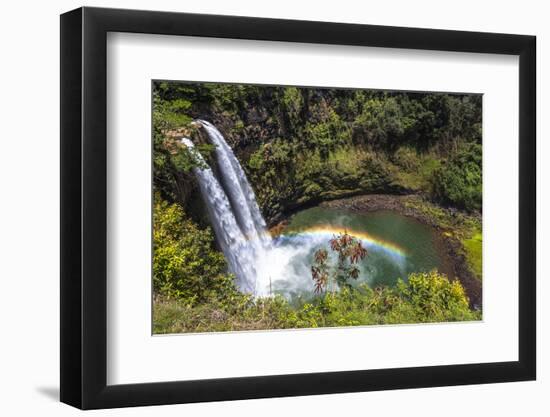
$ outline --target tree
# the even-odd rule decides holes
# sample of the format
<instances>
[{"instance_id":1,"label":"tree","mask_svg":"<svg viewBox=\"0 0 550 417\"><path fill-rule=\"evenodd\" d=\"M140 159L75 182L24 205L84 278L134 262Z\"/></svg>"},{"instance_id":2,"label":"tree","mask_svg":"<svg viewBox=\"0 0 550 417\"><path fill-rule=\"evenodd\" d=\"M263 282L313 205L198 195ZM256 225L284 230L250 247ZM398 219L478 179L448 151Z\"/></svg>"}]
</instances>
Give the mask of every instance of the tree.
<instances>
[{"instance_id":1,"label":"tree","mask_svg":"<svg viewBox=\"0 0 550 417\"><path fill-rule=\"evenodd\" d=\"M327 288L329 280L328 252L326 249L320 249L315 252L314 257L315 262L311 269L312 274L312 278L314 282L314 293L320 293Z\"/></svg>"},{"instance_id":2,"label":"tree","mask_svg":"<svg viewBox=\"0 0 550 417\"><path fill-rule=\"evenodd\" d=\"M451 204L469 210L477 210L481 209L482 199L482 149L481 145L475 144L470 144L462 149L443 165L435 171L433 182L433 192L435 197L445 203Z\"/></svg>"},{"instance_id":3,"label":"tree","mask_svg":"<svg viewBox=\"0 0 550 417\"><path fill-rule=\"evenodd\" d=\"M383 148L394 149L403 139L408 128L412 121L403 114L403 109L398 99L392 96L369 99L364 103L362 112L354 121L354 136L357 142L367 144L379 148Z\"/></svg>"},{"instance_id":4,"label":"tree","mask_svg":"<svg viewBox=\"0 0 550 417\"><path fill-rule=\"evenodd\" d=\"M337 284L340 288L345 287L351 288L351 280L357 280L359 276L359 270L358 263L366 257L367 251L362 245L359 240L345 232L333 237L329 242L330 249L337 254L337 263L331 275L328 260L328 251L323 248L317 250L314 255L314 263L311 268L312 276L315 286L314 293L320 293L326 290L331 283L333 290Z\"/></svg>"}]
</instances>

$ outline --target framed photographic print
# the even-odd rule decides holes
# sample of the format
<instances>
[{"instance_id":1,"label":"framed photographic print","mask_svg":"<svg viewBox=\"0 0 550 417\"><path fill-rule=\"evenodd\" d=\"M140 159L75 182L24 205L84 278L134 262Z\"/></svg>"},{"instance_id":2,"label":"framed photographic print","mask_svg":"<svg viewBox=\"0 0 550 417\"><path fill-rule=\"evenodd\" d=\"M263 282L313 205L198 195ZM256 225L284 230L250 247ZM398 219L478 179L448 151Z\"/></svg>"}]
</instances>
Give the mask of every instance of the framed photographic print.
<instances>
[{"instance_id":1,"label":"framed photographic print","mask_svg":"<svg viewBox=\"0 0 550 417\"><path fill-rule=\"evenodd\" d=\"M302 21L93 8L81 8L61 15L61 401L85 409L531 380L536 376L535 257L535 38L529 36Z\"/></svg>"}]
</instances>

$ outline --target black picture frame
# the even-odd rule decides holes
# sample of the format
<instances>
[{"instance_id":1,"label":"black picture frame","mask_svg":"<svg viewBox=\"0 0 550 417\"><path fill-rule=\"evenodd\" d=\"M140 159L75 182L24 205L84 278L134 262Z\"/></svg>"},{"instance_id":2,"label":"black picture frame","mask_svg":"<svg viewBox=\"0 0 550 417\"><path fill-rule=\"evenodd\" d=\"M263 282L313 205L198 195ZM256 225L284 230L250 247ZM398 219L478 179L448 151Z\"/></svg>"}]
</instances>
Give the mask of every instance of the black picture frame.
<instances>
[{"instance_id":1,"label":"black picture frame","mask_svg":"<svg viewBox=\"0 0 550 417\"><path fill-rule=\"evenodd\" d=\"M534 380L536 376L536 163L536 38L531 36L288 20L83 7L61 15L61 348L61 401L82 409L89 409L289 396ZM107 312L106 257L107 233L106 42L108 32L121 32L329 44L515 55L519 56L519 318L519 361L505 362L264 376L107 386Z\"/></svg>"}]
</instances>

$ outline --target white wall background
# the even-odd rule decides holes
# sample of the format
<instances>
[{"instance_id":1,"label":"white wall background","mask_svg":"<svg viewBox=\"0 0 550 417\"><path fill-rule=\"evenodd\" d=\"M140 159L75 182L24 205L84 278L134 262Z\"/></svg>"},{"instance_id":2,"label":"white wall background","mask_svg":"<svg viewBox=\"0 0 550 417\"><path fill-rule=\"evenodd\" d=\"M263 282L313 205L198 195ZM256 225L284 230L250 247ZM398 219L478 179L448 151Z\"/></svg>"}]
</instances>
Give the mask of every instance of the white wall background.
<instances>
[{"instance_id":1,"label":"white wall background","mask_svg":"<svg viewBox=\"0 0 550 417\"><path fill-rule=\"evenodd\" d=\"M59 14L82 5L78 1L60 0L54 3L34 1L4 2L0 19L1 41L0 90L0 180L3 200L0 209L0 327L2 334L0 345L0 415L77 415L76 409L58 403L59 293ZM550 179L550 165L542 166L550 155L550 147L541 140L549 132L549 123L542 119L550 99L550 87L542 72L548 73L550 31L544 2L535 0L511 1L492 1L466 0L450 3L434 0L360 2L351 0L298 2L294 0L263 2L255 0L202 0L197 2L126 0L116 2L88 0L86 5L205 13L226 14L452 29L533 34L538 36L538 191L539 229L538 256L541 262L550 249L550 220L541 213L550 212L550 194L544 186ZM547 396L550 391L550 363L548 356L550 341L550 303L545 303L545 295L550 288L546 278L550 272L548 264L538 263L538 346L539 352L538 381L534 382L291 398L99 411L93 415L163 416L187 414L195 416L304 415L330 416L344 414L444 416L511 415L545 416L550 412Z\"/></svg>"}]
</instances>

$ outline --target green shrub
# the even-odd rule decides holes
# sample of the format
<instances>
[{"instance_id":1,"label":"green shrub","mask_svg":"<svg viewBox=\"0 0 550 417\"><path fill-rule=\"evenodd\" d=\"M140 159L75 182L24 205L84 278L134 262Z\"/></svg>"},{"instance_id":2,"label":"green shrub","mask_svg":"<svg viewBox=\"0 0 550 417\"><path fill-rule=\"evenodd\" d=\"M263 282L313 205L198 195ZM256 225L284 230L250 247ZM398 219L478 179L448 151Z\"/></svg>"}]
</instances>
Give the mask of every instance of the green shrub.
<instances>
[{"instance_id":1,"label":"green shrub","mask_svg":"<svg viewBox=\"0 0 550 417\"><path fill-rule=\"evenodd\" d=\"M482 150L481 145L475 144L471 144L466 146L452 157L435 171L433 179L433 193L436 198L446 203L470 210L477 210L481 209L482 201Z\"/></svg>"},{"instance_id":2,"label":"green shrub","mask_svg":"<svg viewBox=\"0 0 550 417\"><path fill-rule=\"evenodd\" d=\"M395 148L402 141L409 126L412 121L403 113L403 108L396 97L378 97L367 100L363 105L363 112L354 120L354 130L355 136L360 142L378 147Z\"/></svg>"},{"instance_id":3,"label":"green shrub","mask_svg":"<svg viewBox=\"0 0 550 417\"><path fill-rule=\"evenodd\" d=\"M300 113L302 109L303 105L303 98L301 92L298 88L294 87L285 87L283 91L281 102L281 110L288 120L291 129L295 130L299 128L300 120Z\"/></svg>"},{"instance_id":4,"label":"green shrub","mask_svg":"<svg viewBox=\"0 0 550 417\"><path fill-rule=\"evenodd\" d=\"M226 263L223 254L213 248L213 236L210 229L199 229L197 225L185 217L181 208L176 204L169 204L161 199L156 195L153 214L153 284L154 292L167 298L176 298L192 305L205 302L212 299L229 296L235 291L232 277L226 273Z\"/></svg>"},{"instance_id":5,"label":"green shrub","mask_svg":"<svg viewBox=\"0 0 550 417\"><path fill-rule=\"evenodd\" d=\"M160 129L173 129L180 128L189 124L192 119L189 115L188 112L192 106L192 102L183 98L174 98L170 100L164 98L162 92L165 90L161 90L157 89L153 90L153 122L154 126Z\"/></svg>"},{"instance_id":6,"label":"green shrub","mask_svg":"<svg viewBox=\"0 0 550 417\"><path fill-rule=\"evenodd\" d=\"M305 139L309 148L318 150L323 160L327 159L330 152L334 150L338 147L351 142L351 130L335 111L331 109L328 112L326 119L315 123L308 121L305 125Z\"/></svg>"},{"instance_id":7,"label":"green shrub","mask_svg":"<svg viewBox=\"0 0 550 417\"><path fill-rule=\"evenodd\" d=\"M400 299L411 306L413 315L417 322L470 320L474 319L475 315L469 308L469 303L463 287L457 280L451 282L443 275L434 270L426 273L414 273L409 275L407 283L399 282L396 288L396 292Z\"/></svg>"}]
</instances>

